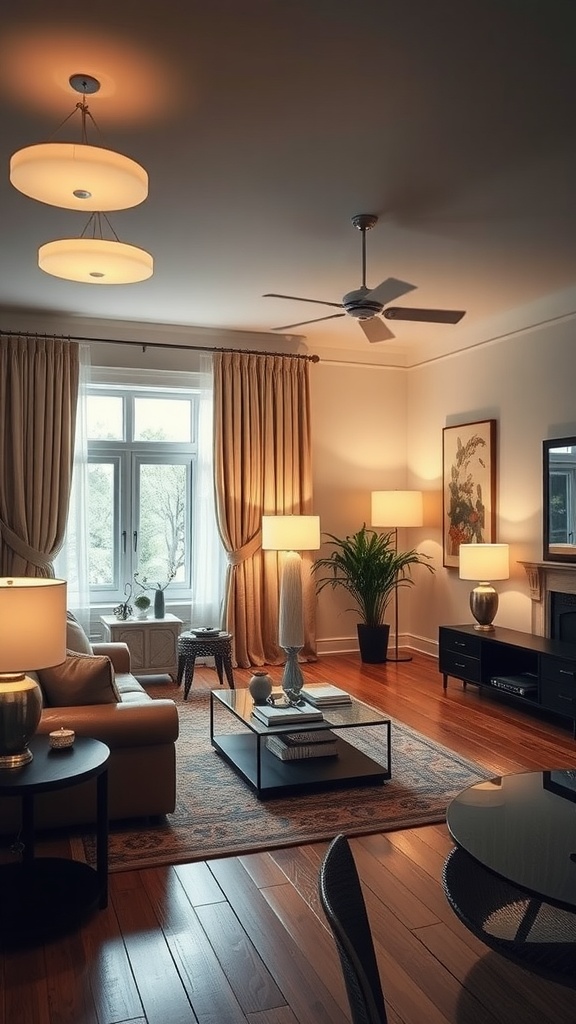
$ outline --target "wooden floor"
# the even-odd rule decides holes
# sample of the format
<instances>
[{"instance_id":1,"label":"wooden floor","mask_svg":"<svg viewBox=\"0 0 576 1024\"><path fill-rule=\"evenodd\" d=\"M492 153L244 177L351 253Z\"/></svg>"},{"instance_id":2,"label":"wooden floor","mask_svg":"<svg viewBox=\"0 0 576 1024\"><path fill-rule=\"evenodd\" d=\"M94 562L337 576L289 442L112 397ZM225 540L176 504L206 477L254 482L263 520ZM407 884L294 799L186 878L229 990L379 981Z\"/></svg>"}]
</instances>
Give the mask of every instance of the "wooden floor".
<instances>
[{"instance_id":1,"label":"wooden floor","mask_svg":"<svg viewBox=\"0 0 576 1024\"><path fill-rule=\"evenodd\" d=\"M350 1020L339 963L316 896L318 866L326 845L322 843L268 853L110 875L110 907L96 914L79 933L29 951L5 954L1 962L0 1024L247 1024L345 1024ZM576 1024L576 991L538 978L491 952L458 922L443 896L440 879L443 862L452 845L444 825L359 838L351 841L365 892L391 1024ZM452 680L444 693L435 660L417 654L409 663L362 666L356 656L340 654L305 668L307 682L332 680L418 730L487 767L495 775L526 769L576 767L576 746L569 724L559 719L539 720L505 699L486 695ZM213 684L214 671L206 668L196 670L195 685ZM249 672L236 671L237 685L247 682Z\"/></svg>"}]
</instances>

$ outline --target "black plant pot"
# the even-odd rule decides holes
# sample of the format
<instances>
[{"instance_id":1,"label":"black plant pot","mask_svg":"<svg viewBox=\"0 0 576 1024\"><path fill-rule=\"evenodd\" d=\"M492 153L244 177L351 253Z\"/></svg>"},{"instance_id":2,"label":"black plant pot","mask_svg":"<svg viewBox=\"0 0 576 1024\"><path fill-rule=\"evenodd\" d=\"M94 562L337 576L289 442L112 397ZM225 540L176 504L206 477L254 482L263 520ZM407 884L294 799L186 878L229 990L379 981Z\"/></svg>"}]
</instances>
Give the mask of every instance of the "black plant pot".
<instances>
[{"instance_id":1,"label":"black plant pot","mask_svg":"<svg viewBox=\"0 0 576 1024\"><path fill-rule=\"evenodd\" d=\"M370 664L377 664L386 662L390 628L388 624L373 626L358 623L357 626L358 637L360 652L362 662Z\"/></svg>"}]
</instances>

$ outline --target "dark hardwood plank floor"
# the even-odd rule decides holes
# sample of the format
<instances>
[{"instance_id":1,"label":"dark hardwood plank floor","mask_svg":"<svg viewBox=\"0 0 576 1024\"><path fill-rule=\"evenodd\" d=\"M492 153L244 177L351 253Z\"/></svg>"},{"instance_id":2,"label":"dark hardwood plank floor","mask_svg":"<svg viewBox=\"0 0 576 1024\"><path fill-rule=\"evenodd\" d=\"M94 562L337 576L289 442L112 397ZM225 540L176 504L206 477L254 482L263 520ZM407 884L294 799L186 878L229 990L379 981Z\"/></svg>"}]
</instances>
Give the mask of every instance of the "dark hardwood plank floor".
<instances>
[{"instance_id":1,"label":"dark hardwood plank floor","mask_svg":"<svg viewBox=\"0 0 576 1024\"><path fill-rule=\"evenodd\" d=\"M0 1024L344 1024L350 1020L339 962L317 898L317 873L326 844L320 843L239 857L111 875L109 908L94 915L79 932L35 949L4 954L0 961ZM491 952L459 923L443 896L440 879L443 862L452 845L444 824L354 839L352 845L362 879L392 1024L576 1024L576 990L535 976ZM452 679L444 693L435 659L416 654L411 662L364 666L354 654L324 658L304 668L307 682L332 681L412 727L483 765L496 775L528 769L576 767L576 746L569 722L549 716L541 718L504 697L485 695ZM194 686L218 685L213 668L197 667ZM237 669L236 685L245 685L251 673ZM49 845L51 853L66 846L65 838ZM279 681L281 669L271 669Z\"/></svg>"}]
</instances>

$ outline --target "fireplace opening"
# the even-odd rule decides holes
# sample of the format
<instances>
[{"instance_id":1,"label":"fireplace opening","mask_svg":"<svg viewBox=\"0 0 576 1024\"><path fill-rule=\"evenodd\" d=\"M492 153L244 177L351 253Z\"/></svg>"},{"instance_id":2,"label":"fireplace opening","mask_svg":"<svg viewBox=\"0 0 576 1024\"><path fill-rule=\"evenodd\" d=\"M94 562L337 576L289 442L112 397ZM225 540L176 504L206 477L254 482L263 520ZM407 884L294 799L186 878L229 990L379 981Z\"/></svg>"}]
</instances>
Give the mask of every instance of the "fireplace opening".
<instances>
[{"instance_id":1,"label":"fireplace opening","mask_svg":"<svg viewBox=\"0 0 576 1024\"><path fill-rule=\"evenodd\" d=\"M576 644L576 594L571 594L552 591L550 595L550 638Z\"/></svg>"}]
</instances>

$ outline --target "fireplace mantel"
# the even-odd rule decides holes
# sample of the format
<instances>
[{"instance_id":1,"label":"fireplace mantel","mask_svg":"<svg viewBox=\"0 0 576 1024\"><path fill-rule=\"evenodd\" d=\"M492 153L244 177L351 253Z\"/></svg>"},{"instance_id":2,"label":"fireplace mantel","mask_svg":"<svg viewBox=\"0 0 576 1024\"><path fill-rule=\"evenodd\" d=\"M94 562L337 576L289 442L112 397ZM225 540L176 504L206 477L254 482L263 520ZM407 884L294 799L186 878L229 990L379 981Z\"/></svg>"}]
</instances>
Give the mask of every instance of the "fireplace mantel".
<instances>
[{"instance_id":1,"label":"fireplace mantel","mask_svg":"<svg viewBox=\"0 0 576 1024\"><path fill-rule=\"evenodd\" d=\"M550 633L550 593L555 592L571 594L576 594L576 563L568 563L521 561L527 574L532 604L532 633L548 637Z\"/></svg>"}]
</instances>

